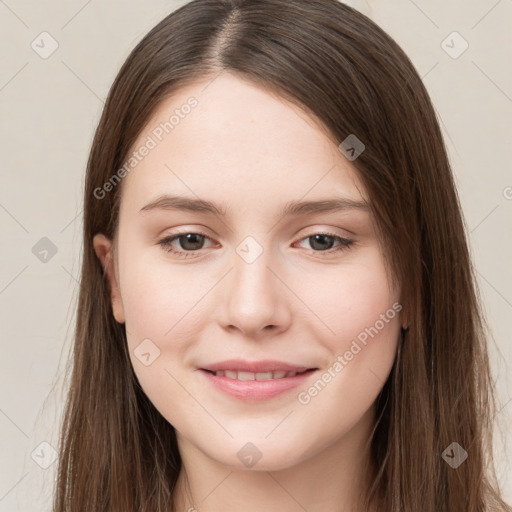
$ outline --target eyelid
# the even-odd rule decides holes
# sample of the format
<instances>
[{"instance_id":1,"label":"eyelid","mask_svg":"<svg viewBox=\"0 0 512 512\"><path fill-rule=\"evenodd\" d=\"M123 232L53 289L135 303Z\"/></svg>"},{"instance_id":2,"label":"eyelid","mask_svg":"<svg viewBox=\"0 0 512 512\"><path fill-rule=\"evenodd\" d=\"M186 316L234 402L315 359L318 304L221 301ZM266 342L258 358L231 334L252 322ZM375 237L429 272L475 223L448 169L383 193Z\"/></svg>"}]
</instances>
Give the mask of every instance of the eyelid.
<instances>
[{"instance_id":1,"label":"eyelid","mask_svg":"<svg viewBox=\"0 0 512 512\"><path fill-rule=\"evenodd\" d=\"M310 254L319 255L329 255L336 254L345 250L349 249L351 246L356 244L355 240L344 237L334 233L327 230L321 230L312 233L308 235L303 236L295 243L299 243L312 237L318 235L322 235L330 237L340 241L340 245L334 248L329 249L324 251L316 251L312 249L309 250Z\"/></svg>"},{"instance_id":2,"label":"eyelid","mask_svg":"<svg viewBox=\"0 0 512 512\"><path fill-rule=\"evenodd\" d=\"M323 251L311 249L306 249L309 253L316 256L319 255L325 259L330 255L339 253L349 249L352 245L357 245L355 239L350 239L334 233L330 230L320 228L315 231L300 237L294 244L300 243L312 237L320 235L324 235L339 241L339 245L334 248L328 249ZM179 258L190 258L201 257L200 253L205 249L198 249L194 251L188 251L177 249L173 249L172 243L181 236L189 234L193 234L201 236L209 240L213 240L210 236L198 229L192 229L188 228L170 234L161 239L158 243L166 253L174 254ZM170 250L165 248L170 246Z\"/></svg>"},{"instance_id":3,"label":"eyelid","mask_svg":"<svg viewBox=\"0 0 512 512\"><path fill-rule=\"evenodd\" d=\"M195 251L186 251L173 249L169 250L164 247L172 247L172 243L181 236L189 234L193 234L201 236L208 240L213 240L210 236L198 229L185 229L185 230L174 232L170 234L165 236L158 241L158 245L162 246L166 252L172 253L176 253L193 255L198 252L199 252L205 249L199 249Z\"/></svg>"}]
</instances>

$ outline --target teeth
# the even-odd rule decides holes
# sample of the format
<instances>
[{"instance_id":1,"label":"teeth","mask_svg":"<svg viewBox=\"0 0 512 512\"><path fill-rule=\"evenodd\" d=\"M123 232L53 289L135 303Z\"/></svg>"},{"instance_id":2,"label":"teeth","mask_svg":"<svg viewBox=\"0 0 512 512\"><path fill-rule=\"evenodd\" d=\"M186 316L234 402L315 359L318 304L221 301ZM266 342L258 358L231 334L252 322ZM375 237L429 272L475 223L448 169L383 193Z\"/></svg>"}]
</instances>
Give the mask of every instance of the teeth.
<instances>
[{"instance_id":1,"label":"teeth","mask_svg":"<svg viewBox=\"0 0 512 512\"><path fill-rule=\"evenodd\" d=\"M264 380L270 380L274 377L273 376L272 372L267 372L263 373L256 373L255 375L255 379L259 381Z\"/></svg>"},{"instance_id":2,"label":"teeth","mask_svg":"<svg viewBox=\"0 0 512 512\"><path fill-rule=\"evenodd\" d=\"M259 380L257 381L276 379L295 376L298 373L293 371L291 372L280 371L270 372L265 372L257 373L242 371L224 370L226 371L219 371L215 372L215 376L224 376L228 378L244 381L253 380Z\"/></svg>"}]
</instances>

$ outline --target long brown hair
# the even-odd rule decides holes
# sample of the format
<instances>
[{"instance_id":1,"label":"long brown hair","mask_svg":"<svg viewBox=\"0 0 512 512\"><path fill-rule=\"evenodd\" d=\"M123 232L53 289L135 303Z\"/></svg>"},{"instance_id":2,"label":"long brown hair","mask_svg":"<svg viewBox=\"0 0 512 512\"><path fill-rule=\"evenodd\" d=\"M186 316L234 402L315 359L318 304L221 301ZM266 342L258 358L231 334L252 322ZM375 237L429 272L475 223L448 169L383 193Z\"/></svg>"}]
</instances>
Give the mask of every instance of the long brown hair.
<instances>
[{"instance_id":1,"label":"long brown hair","mask_svg":"<svg viewBox=\"0 0 512 512\"><path fill-rule=\"evenodd\" d=\"M228 70L290 100L320 121L337 146L353 133L366 147L353 163L366 189L393 275L402 288L402 301L409 328L399 347L393 369L377 400L377 420L371 440L371 456L375 477L367 495L366 509L395 512L481 512L485 510L512 510L500 497L492 461L492 422L496 406L487 353L485 325L482 318L462 215L446 150L431 100L414 66L395 41L366 16L335 0L195 0L176 10L154 27L129 55L110 90L89 156L84 195L83 254L71 382L63 420L54 512L149 511L173 510L173 493L181 464L174 428L158 412L141 389L129 360L125 327L114 320L106 276L92 246L93 235L100 233L115 239L123 180L105 194L105 185L124 164L138 135L164 98L186 84ZM468 453L468 458L454 470L441 455L454 441Z\"/></svg>"}]
</instances>

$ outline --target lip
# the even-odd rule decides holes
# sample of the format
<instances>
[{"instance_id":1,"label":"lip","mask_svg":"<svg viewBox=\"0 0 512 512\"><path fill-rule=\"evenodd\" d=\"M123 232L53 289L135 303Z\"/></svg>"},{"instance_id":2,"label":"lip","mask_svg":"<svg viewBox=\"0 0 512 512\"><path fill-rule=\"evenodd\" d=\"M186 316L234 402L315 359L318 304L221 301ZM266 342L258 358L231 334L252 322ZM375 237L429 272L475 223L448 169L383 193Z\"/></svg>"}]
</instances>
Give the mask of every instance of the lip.
<instances>
[{"instance_id":1,"label":"lip","mask_svg":"<svg viewBox=\"0 0 512 512\"><path fill-rule=\"evenodd\" d=\"M245 380L247 381L233 379L223 376L218 376L203 369L199 369L199 373L204 376L210 384L212 384L216 389L243 401L261 401L268 400L274 397L299 386L316 373L317 369L305 369L308 370L292 377L286 377L278 379L264 380ZM240 370L243 371L255 371L253 370ZM286 371L296 371L293 369Z\"/></svg>"},{"instance_id":2,"label":"lip","mask_svg":"<svg viewBox=\"0 0 512 512\"><path fill-rule=\"evenodd\" d=\"M239 359L233 359L207 365L200 368L201 370L220 371L230 370L252 372L252 373L282 371L291 372L293 371L300 372L311 369L317 369L312 367L295 365L275 360L250 361Z\"/></svg>"}]
</instances>

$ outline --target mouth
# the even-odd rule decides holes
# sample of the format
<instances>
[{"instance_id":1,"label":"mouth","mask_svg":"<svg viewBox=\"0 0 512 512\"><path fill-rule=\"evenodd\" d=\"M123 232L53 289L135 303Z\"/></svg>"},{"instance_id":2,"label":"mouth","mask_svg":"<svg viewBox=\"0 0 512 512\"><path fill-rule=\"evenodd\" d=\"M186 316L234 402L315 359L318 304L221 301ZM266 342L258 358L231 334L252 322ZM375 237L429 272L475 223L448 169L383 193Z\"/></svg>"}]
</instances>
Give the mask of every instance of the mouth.
<instances>
[{"instance_id":1,"label":"mouth","mask_svg":"<svg viewBox=\"0 0 512 512\"><path fill-rule=\"evenodd\" d=\"M254 372L230 370L217 370L199 369L199 374L203 376L205 383L217 391L243 402L257 402L266 401L302 385L307 386L308 382L319 368L311 368L301 371L290 371Z\"/></svg>"},{"instance_id":2,"label":"mouth","mask_svg":"<svg viewBox=\"0 0 512 512\"><path fill-rule=\"evenodd\" d=\"M251 372L246 371L228 370L214 371L206 369L201 369L201 370L217 377L225 377L229 379L243 381L262 381L286 379L315 371L318 368L312 368L301 371L283 371Z\"/></svg>"}]
</instances>

